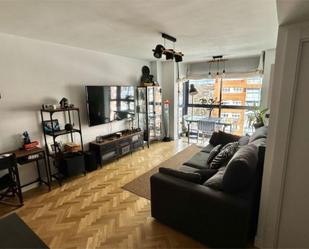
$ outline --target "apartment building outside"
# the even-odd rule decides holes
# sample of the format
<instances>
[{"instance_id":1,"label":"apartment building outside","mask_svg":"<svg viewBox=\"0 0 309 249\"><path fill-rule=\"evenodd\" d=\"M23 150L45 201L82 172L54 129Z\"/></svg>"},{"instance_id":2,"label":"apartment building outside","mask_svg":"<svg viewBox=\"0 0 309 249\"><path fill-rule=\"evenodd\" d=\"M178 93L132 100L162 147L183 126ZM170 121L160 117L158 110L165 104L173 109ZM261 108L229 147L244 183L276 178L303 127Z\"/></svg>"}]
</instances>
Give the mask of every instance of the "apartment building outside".
<instances>
[{"instance_id":1,"label":"apartment building outside","mask_svg":"<svg viewBox=\"0 0 309 249\"><path fill-rule=\"evenodd\" d=\"M232 124L231 125L231 131L233 134L242 135L251 131L251 126L249 128L248 115L253 112L247 109L255 105L259 107L261 98L262 78L258 77L257 78L241 79L222 79L222 98L221 118ZM220 99L220 88L221 78L217 79L191 80L188 84L194 84L198 91L197 95L193 96L193 104L198 106L188 109L188 114L192 116L192 108L194 116L209 116L209 109L207 108L201 107L202 99L208 99L213 98L219 101ZM212 117L219 117L219 108L214 108L211 114ZM192 96L189 96L188 104L192 104ZM224 108L225 105L228 108Z\"/></svg>"}]
</instances>

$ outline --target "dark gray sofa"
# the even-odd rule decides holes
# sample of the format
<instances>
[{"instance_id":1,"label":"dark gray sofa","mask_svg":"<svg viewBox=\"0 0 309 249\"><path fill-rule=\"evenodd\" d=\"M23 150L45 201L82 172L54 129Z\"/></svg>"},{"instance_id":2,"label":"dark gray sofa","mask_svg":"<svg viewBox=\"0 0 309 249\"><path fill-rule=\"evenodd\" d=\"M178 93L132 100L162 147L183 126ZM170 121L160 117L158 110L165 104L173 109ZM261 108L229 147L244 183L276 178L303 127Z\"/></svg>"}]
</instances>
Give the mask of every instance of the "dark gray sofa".
<instances>
[{"instance_id":1,"label":"dark gray sofa","mask_svg":"<svg viewBox=\"0 0 309 249\"><path fill-rule=\"evenodd\" d=\"M254 165L255 170L253 178L245 189L236 193L228 193L224 191L215 189L188 181L162 173L156 173L151 178L151 215L159 221L187 234L211 247L232 247L234 248L247 247L250 240L254 238L256 232L258 216L261 185L267 133L267 128L258 129L250 138L249 144L253 144L258 147L258 160L257 165ZM215 144L209 144L196 156L186 162L181 171L193 172L197 169L205 167L205 160L203 163L203 152L206 160Z\"/></svg>"}]
</instances>

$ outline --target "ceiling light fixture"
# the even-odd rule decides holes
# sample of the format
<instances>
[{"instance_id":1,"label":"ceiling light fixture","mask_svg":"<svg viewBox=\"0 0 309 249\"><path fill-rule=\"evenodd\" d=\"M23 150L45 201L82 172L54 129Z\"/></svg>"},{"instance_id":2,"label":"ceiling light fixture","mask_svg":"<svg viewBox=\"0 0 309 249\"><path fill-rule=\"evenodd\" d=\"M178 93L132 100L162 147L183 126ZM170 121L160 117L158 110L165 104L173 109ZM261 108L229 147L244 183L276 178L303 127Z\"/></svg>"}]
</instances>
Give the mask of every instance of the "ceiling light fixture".
<instances>
[{"instance_id":1,"label":"ceiling light fixture","mask_svg":"<svg viewBox=\"0 0 309 249\"><path fill-rule=\"evenodd\" d=\"M165 49L163 45L159 44L158 44L154 50L153 48L154 56L154 57L159 59L161 58L163 53Z\"/></svg>"},{"instance_id":2,"label":"ceiling light fixture","mask_svg":"<svg viewBox=\"0 0 309 249\"><path fill-rule=\"evenodd\" d=\"M216 79L217 78L221 77L224 78L226 74L225 61L226 63L227 59L223 59L223 56L221 55L217 56L214 56L212 57L213 59L209 61L208 60L209 68L209 72L208 77L211 78L212 78L211 67L212 64L216 64L214 65L217 66L217 71L215 75ZM221 64L223 69L221 75L220 72L220 66Z\"/></svg>"},{"instance_id":3,"label":"ceiling light fixture","mask_svg":"<svg viewBox=\"0 0 309 249\"><path fill-rule=\"evenodd\" d=\"M155 49L152 50L154 54L153 54L155 58L159 59L162 58L162 54L164 54L166 58L166 60L173 60L175 57L175 60L177 63L182 61L183 59L184 54L181 52L176 52L175 49L175 43L177 40L176 38L164 33L162 33L162 38L164 38L164 46L160 44L156 45ZM173 49L166 49L165 46L166 45L165 42L167 40L173 42Z\"/></svg>"}]
</instances>

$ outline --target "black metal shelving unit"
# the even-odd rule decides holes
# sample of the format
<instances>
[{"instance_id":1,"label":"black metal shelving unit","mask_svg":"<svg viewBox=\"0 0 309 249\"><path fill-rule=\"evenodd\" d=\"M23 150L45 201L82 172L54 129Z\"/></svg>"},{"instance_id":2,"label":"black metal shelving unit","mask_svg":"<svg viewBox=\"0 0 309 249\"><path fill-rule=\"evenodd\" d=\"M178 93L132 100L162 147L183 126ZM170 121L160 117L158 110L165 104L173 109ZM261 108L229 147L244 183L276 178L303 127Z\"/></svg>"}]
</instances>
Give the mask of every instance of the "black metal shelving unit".
<instances>
[{"instance_id":1,"label":"black metal shelving unit","mask_svg":"<svg viewBox=\"0 0 309 249\"><path fill-rule=\"evenodd\" d=\"M137 120L139 128L144 131L144 141L147 141L148 148L151 142L156 140L159 141L162 139L162 97L161 88L158 86L138 86L137 89Z\"/></svg>"},{"instance_id":2,"label":"black metal shelving unit","mask_svg":"<svg viewBox=\"0 0 309 249\"><path fill-rule=\"evenodd\" d=\"M56 168L57 159L61 156L62 152L55 150L55 154L51 154L49 148L47 140L48 136L52 137L52 141L53 141L52 145L56 148L57 142L57 137L65 135L69 135L71 139L71 142L74 142L73 134L75 133L79 134L80 138L81 152L85 151L84 150L82 134L81 125L80 113L79 108L74 107L72 108L63 108L48 110L41 109L40 114L41 112L42 130L43 130L45 146L47 155L47 159L48 167L50 168L51 160ZM73 114L72 112L77 112L78 122L78 128L73 128L72 130L68 131L64 129L62 130L54 130L53 120L54 121L56 120L53 115L56 113L63 113L65 119L68 118L68 122L65 123L69 124L74 125ZM60 184L63 177L59 171L59 169L57 169L58 172L54 174L51 174L51 178L55 178ZM51 132L46 132L44 128L44 121L50 121L52 125L51 126ZM48 114L48 119L44 119L44 113Z\"/></svg>"}]
</instances>

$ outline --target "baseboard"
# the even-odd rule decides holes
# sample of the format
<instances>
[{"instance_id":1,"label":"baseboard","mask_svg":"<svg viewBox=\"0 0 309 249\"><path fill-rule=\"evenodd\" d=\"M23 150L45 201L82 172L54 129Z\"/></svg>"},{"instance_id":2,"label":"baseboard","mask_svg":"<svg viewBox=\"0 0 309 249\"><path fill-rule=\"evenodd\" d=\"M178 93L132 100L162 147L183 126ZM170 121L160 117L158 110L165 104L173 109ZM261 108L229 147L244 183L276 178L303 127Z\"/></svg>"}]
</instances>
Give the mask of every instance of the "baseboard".
<instances>
[{"instance_id":1,"label":"baseboard","mask_svg":"<svg viewBox=\"0 0 309 249\"><path fill-rule=\"evenodd\" d=\"M257 235L256 237L255 235L254 246L258 248L263 248L262 238L261 237Z\"/></svg>"},{"instance_id":2,"label":"baseboard","mask_svg":"<svg viewBox=\"0 0 309 249\"><path fill-rule=\"evenodd\" d=\"M37 182L34 183L23 188L22 187L22 192L25 192L35 188L39 187L39 183Z\"/></svg>"}]
</instances>

